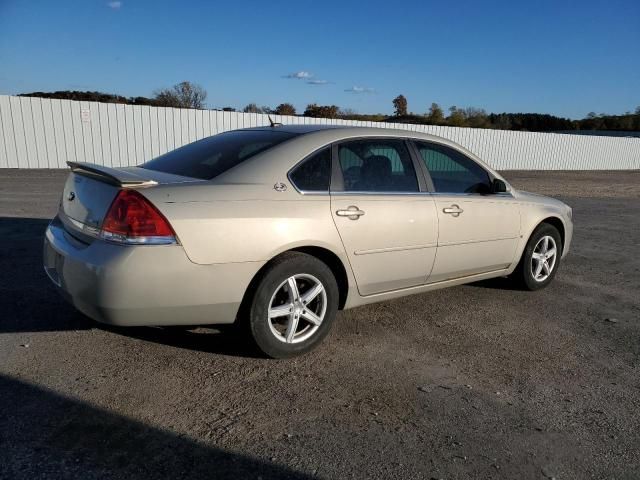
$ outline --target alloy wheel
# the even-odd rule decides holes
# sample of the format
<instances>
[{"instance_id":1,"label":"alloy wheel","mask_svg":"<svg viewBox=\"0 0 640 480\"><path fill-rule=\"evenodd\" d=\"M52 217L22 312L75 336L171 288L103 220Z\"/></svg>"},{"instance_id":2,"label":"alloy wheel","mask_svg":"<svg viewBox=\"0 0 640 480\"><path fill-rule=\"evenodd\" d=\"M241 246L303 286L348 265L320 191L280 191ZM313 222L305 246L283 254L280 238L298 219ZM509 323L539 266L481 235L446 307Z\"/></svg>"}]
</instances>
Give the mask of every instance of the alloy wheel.
<instances>
[{"instance_id":1,"label":"alloy wheel","mask_svg":"<svg viewBox=\"0 0 640 480\"><path fill-rule=\"evenodd\" d=\"M533 278L536 282L544 282L551 274L556 264L557 256L558 253L555 239L549 235L545 235L537 242L532 253L531 262L531 271Z\"/></svg>"},{"instance_id":2,"label":"alloy wheel","mask_svg":"<svg viewBox=\"0 0 640 480\"><path fill-rule=\"evenodd\" d=\"M324 319L327 308L327 294L324 286L315 276L307 274L297 274L289 277L277 287L269 302L268 315L268 322L271 333L280 341L287 343L298 343L307 340L318 330Z\"/></svg>"}]
</instances>

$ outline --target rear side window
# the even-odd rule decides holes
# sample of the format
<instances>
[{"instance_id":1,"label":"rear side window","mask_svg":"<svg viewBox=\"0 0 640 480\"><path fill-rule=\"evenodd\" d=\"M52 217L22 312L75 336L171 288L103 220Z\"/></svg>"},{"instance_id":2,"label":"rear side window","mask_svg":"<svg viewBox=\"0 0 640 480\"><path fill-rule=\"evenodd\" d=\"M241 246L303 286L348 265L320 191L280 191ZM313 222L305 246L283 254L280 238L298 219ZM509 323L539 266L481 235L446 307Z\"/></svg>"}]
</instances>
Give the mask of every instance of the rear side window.
<instances>
[{"instance_id":1,"label":"rear side window","mask_svg":"<svg viewBox=\"0 0 640 480\"><path fill-rule=\"evenodd\" d=\"M338 150L339 163L343 176L345 191L377 192L415 192L419 191L416 173L410 156L404 141L392 139L373 140L360 140L345 142L339 145Z\"/></svg>"},{"instance_id":2,"label":"rear side window","mask_svg":"<svg viewBox=\"0 0 640 480\"><path fill-rule=\"evenodd\" d=\"M207 180L212 179L250 158L296 136L297 135L288 132L265 130L238 130L224 133L203 139L174 150L145 163L140 167L156 171Z\"/></svg>"},{"instance_id":3,"label":"rear side window","mask_svg":"<svg viewBox=\"0 0 640 480\"><path fill-rule=\"evenodd\" d=\"M489 193L491 189L491 181L488 174L481 166L458 151L445 146L427 143L417 142L416 144L422 159L428 170L434 185L435 191L439 193Z\"/></svg>"},{"instance_id":4,"label":"rear side window","mask_svg":"<svg viewBox=\"0 0 640 480\"><path fill-rule=\"evenodd\" d=\"M293 170L290 174L290 180L298 190L308 192L328 192L329 188L331 172L331 153L329 148L325 148L304 161Z\"/></svg>"}]
</instances>

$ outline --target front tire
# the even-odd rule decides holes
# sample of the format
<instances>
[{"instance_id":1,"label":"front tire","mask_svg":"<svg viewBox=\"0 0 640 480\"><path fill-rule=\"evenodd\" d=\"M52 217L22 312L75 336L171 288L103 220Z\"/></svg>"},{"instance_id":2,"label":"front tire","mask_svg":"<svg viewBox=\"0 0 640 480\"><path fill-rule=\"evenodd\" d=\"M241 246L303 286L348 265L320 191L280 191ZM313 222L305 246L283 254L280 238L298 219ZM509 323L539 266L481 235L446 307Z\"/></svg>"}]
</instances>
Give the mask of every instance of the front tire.
<instances>
[{"instance_id":1,"label":"front tire","mask_svg":"<svg viewBox=\"0 0 640 480\"><path fill-rule=\"evenodd\" d=\"M544 223L537 227L531 236L523 253L519 264L512 277L526 289L533 291L545 288L554 278L559 267L563 248L560 234L556 228L549 224Z\"/></svg>"},{"instance_id":2,"label":"front tire","mask_svg":"<svg viewBox=\"0 0 640 480\"><path fill-rule=\"evenodd\" d=\"M275 259L257 283L248 313L249 331L258 348L266 355L273 358L288 358L308 352L317 346L328 334L338 308L338 287L335 277L327 265L315 257L299 252L288 252Z\"/></svg>"}]
</instances>

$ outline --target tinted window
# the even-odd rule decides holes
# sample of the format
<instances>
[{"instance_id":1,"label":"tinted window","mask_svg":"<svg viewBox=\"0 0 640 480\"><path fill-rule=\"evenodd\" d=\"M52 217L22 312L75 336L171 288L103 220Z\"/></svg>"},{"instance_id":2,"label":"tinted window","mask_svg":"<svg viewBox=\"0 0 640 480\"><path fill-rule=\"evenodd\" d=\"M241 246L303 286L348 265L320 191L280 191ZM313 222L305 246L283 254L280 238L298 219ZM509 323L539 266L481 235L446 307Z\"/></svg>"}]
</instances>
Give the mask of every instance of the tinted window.
<instances>
[{"instance_id":1,"label":"tinted window","mask_svg":"<svg viewBox=\"0 0 640 480\"><path fill-rule=\"evenodd\" d=\"M326 148L306 160L294 169L290 175L290 179L295 186L300 190L305 191L328 191L329 187L331 170L331 156L330 149Z\"/></svg>"},{"instance_id":2,"label":"tinted window","mask_svg":"<svg viewBox=\"0 0 640 480\"><path fill-rule=\"evenodd\" d=\"M174 150L141 165L142 168L178 175L203 179L212 179L224 172L246 160L297 135L281 131L263 130L246 130L244 131L232 131L209 137Z\"/></svg>"},{"instance_id":3,"label":"tinted window","mask_svg":"<svg viewBox=\"0 0 640 480\"><path fill-rule=\"evenodd\" d=\"M400 140L360 140L341 144L338 149L339 161L343 176L345 191L384 192L415 192L419 191L417 179L411 158L404 142Z\"/></svg>"},{"instance_id":4,"label":"tinted window","mask_svg":"<svg viewBox=\"0 0 640 480\"><path fill-rule=\"evenodd\" d=\"M488 173L474 161L455 150L444 146L426 143L417 143L417 147L433 181L436 192L447 193L489 193L491 183Z\"/></svg>"}]
</instances>

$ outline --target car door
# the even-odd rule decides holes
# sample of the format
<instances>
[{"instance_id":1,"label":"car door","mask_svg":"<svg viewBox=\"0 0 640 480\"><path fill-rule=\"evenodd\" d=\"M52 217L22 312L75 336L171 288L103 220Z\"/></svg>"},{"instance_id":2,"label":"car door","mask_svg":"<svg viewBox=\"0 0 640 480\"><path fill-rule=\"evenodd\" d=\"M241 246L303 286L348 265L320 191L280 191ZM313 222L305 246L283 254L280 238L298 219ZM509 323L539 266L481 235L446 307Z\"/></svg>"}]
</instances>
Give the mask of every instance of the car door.
<instances>
[{"instance_id":1,"label":"car door","mask_svg":"<svg viewBox=\"0 0 640 480\"><path fill-rule=\"evenodd\" d=\"M439 225L438 245L436 259L429 279L429 283L505 269L513 262L520 235L520 215L519 204L509 192L492 193L491 176L482 166L458 150L441 144L415 141L414 143L432 184Z\"/></svg>"},{"instance_id":2,"label":"car door","mask_svg":"<svg viewBox=\"0 0 640 480\"><path fill-rule=\"evenodd\" d=\"M409 152L409 145L405 140L392 138L367 138L342 142L333 147L334 167L331 192L331 207L334 220L341 238L355 277L359 293L364 296L424 284L434 262L437 242L437 215L433 198L426 191L426 184L423 177L416 174L416 165Z\"/></svg>"}]
</instances>

